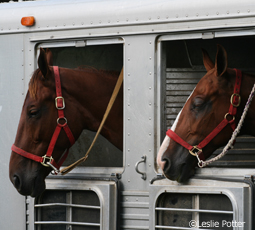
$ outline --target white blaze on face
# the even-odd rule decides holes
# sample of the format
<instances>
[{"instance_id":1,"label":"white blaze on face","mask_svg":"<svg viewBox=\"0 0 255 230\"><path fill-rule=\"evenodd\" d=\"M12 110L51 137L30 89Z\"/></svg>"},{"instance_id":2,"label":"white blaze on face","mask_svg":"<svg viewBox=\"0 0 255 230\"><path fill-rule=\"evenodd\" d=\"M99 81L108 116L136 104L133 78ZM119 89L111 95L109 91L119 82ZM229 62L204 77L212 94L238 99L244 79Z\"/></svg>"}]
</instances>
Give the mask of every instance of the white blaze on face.
<instances>
[{"instance_id":1,"label":"white blaze on face","mask_svg":"<svg viewBox=\"0 0 255 230\"><path fill-rule=\"evenodd\" d=\"M162 157L165 152L167 149L170 143L170 137L166 135L164 141L163 139L163 143L161 145L157 155L157 163L158 165L162 170L163 171L165 163L167 162L163 161L162 162ZM179 118L181 114L182 110L181 110L177 116L175 121L174 122L174 123L171 128L172 131L175 131L177 125L179 120ZM190 95L185 103L186 105L186 103L193 93L195 89L194 89Z\"/></svg>"}]
</instances>

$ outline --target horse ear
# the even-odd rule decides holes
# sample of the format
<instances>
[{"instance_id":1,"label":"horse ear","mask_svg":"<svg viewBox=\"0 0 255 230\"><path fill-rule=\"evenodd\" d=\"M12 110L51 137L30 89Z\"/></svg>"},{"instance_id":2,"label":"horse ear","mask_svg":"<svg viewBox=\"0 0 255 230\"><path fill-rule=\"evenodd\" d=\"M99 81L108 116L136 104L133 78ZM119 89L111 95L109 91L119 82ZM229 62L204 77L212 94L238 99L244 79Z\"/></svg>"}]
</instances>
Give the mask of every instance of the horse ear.
<instances>
[{"instance_id":1,"label":"horse ear","mask_svg":"<svg viewBox=\"0 0 255 230\"><path fill-rule=\"evenodd\" d=\"M207 51L202 48L203 58L203 62L205 67L207 71L207 72L212 69L213 69L215 65L209 56L207 52Z\"/></svg>"},{"instance_id":2,"label":"horse ear","mask_svg":"<svg viewBox=\"0 0 255 230\"><path fill-rule=\"evenodd\" d=\"M221 76L226 72L227 68L227 55L226 51L222 46L218 44L217 47L217 51L215 63L215 67L217 72L216 71L217 76Z\"/></svg>"},{"instance_id":3,"label":"horse ear","mask_svg":"<svg viewBox=\"0 0 255 230\"><path fill-rule=\"evenodd\" d=\"M46 78L47 73L50 71L49 68L48 62L47 61L47 57L45 52L44 49L40 48L40 52L38 60L38 64L39 68L41 71L44 77Z\"/></svg>"},{"instance_id":4,"label":"horse ear","mask_svg":"<svg viewBox=\"0 0 255 230\"><path fill-rule=\"evenodd\" d=\"M46 50L46 54L47 62L49 66L53 66L53 60L52 51L51 53L50 49L47 48Z\"/></svg>"}]
</instances>

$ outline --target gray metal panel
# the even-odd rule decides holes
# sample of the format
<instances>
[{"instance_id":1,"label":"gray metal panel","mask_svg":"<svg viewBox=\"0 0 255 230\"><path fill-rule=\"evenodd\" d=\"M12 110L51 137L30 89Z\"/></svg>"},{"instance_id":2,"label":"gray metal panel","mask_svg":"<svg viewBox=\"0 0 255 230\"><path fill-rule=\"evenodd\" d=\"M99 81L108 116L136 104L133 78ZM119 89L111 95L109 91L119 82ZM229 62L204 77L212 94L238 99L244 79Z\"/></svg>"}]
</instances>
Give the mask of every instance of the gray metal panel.
<instances>
[{"instance_id":1,"label":"gray metal panel","mask_svg":"<svg viewBox=\"0 0 255 230\"><path fill-rule=\"evenodd\" d=\"M25 229L25 198L19 194L9 180L9 161L11 150L10 151L11 146L14 141L16 131L24 98L24 87L23 76L24 70L23 66L24 62L23 51L23 35L18 35L14 36L8 35L1 35L0 38L0 149L1 147L0 156L0 179L1 183L0 190L0 217L1 229Z\"/></svg>"},{"instance_id":2,"label":"gray metal panel","mask_svg":"<svg viewBox=\"0 0 255 230\"><path fill-rule=\"evenodd\" d=\"M155 46L155 35L149 35L147 36L133 36L125 37L124 66L124 136L125 166L125 170L123 174L122 181L125 190L147 190L149 180L154 177L154 160L155 132L155 86L155 68L154 64ZM146 172L147 177L144 181L139 174L135 171L135 164L140 161L143 155L147 155L146 162L139 164L139 171Z\"/></svg>"},{"instance_id":3,"label":"gray metal panel","mask_svg":"<svg viewBox=\"0 0 255 230\"><path fill-rule=\"evenodd\" d=\"M111 35L122 34L153 33L185 31L203 29L207 29L248 26L253 26L255 13L253 0L245 0L241 2L237 0L228 0L215 2L196 0L181 0L169 1L165 0L155 1L151 0L141 1L131 0L117 1L113 0L103 1L91 1L87 0L65 1L52 0L48 1L25 2L8 4L1 4L0 9L0 33L10 33L53 30L82 29L86 29L85 34L89 36L106 34ZM31 27L25 27L20 25L20 21L23 16L35 16L36 22L35 26ZM68 8L68 14L65 13Z\"/></svg>"}]
</instances>

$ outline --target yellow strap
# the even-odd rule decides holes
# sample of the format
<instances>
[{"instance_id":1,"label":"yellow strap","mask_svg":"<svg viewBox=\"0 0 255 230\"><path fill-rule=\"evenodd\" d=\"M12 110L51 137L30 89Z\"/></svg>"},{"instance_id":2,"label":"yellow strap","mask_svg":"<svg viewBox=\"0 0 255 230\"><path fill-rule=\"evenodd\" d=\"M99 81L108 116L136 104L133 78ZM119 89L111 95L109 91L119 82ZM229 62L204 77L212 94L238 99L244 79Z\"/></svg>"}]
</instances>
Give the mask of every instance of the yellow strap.
<instances>
[{"instance_id":1,"label":"yellow strap","mask_svg":"<svg viewBox=\"0 0 255 230\"><path fill-rule=\"evenodd\" d=\"M64 175L71 171L72 170L81 163L85 161L88 157L88 155L96 141L99 135L106 120L112 107L117 96L123 81L123 67L122 69L116 84L112 95L109 102L105 113L98 130L89 148L84 157L83 157L74 163L66 167L59 172L63 175Z\"/></svg>"}]
</instances>

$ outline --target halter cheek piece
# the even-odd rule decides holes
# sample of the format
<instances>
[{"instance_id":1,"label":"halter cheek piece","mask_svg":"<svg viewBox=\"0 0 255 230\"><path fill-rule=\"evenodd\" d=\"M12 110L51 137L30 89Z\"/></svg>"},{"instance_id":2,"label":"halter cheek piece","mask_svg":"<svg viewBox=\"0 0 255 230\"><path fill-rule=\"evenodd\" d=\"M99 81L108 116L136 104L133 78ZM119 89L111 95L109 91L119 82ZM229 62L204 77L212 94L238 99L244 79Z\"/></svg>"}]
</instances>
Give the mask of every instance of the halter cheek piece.
<instances>
[{"instance_id":1,"label":"halter cheek piece","mask_svg":"<svg viewBox=\"0 0 255 230\"><path fill-rule=\"evenodd\" d=\"M234 69L236 72L236 80L234 90L234 92L231 97L230 102L230 107L228 113L225 114L224 118L220 124L202 141L197 145L193 146L189 144L180 137L173 131L170 128L166 133L167 137L168 136L176 142L178 143L188 150L190 154L198 158L198 166L200 167L204 167L203 162L204 164L205 158L202 149L216 136L217 136L220 131L229 124L233 130L234 131L236 126L235 121L235 116L237 111L237 107L239 106L241 101L240 90L242 77L242 73L240 70ZM231 120L227 119L229 118L233 118Z\"/></svg>"},{"instance_id":2,"label":"halter cheek piece","mask_svg":"<svg viewBox=\"0 0 255 230\"><path fill-rule=\"evenodd\" d=\"M60 79L59 69L57 66L53 66L54 73L55 77L56 92L55 105L58 112L57 125L54 132L50 142L49 146L45 155L43 156L38 156L19 148L13 144L11 148L11 150L22 156L37 162L41 163L43 166L50 167L54 170L54 171L56 175L59 171L60 166L62 165L66 158L68 154L69 150L69 147L59 161L60 162L56 163L52 156L55 145L60 133L61 129L63 128L72 146L75 142L75 139L68 125L67 124L67 120L64 115L65 102L63 97L62 96L61 84Z\"/></svg>"}]
</instances>

